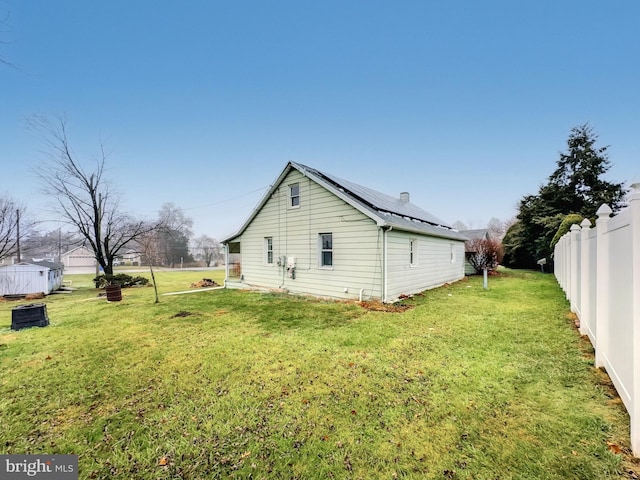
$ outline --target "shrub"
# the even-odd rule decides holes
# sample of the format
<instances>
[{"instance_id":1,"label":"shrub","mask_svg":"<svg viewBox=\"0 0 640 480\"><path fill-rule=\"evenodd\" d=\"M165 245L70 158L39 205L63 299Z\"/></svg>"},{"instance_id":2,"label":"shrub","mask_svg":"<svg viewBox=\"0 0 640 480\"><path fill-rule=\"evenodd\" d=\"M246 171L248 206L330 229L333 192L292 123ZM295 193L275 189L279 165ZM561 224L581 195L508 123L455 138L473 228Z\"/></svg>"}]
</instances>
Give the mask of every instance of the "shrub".
<instances>
[{"instance_id":1,"label":"shrub","mask_svg":"<svg viewBox=\"0 0 640 480\"><path fill-rule=\"evenodd\" d=\"M467 242L467 247L470 252L467 258L469 262L473 267L477 273L481 273L485 268L489 271L496 269L498 265L502 262L504 254L502 245L499 242L492 239L475 239Z\"/></svg>"},{"instance_id":2,"label":"shrub","mask_svg":"<svg viewBox=\"0 0 640 480\"><path fill-rule=\"evenodd\" d=\"M584 218L579 214L568 214L564 218L554 236L550 244L551 248L553 249L563 235L570 231L571 226L574 224L580 225Z\"/></svg>"},{"instance_id":3,"label":"shrub","mask_svg":"<svg viewBox=\"0 0 640 480\"><path fill-rule=\"evenodd\" d=\"M97 276L93 279L96 288L103 288L109 285L118 285L124 288L135 286L142 286L147 285L149 281L147 278L139 276L133 277L127 274L120 273L118 274L106 274Z\"/></svg>"}]
</instances>

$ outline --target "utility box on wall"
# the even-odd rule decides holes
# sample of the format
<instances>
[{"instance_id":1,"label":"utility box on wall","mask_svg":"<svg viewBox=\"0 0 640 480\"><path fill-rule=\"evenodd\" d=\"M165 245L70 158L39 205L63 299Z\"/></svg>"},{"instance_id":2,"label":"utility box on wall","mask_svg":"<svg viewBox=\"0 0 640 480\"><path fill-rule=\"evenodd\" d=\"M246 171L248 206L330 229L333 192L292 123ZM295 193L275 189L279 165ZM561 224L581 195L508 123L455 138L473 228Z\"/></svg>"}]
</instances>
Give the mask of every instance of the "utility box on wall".
<instances>
[{"instance_id":1,"label":"utility box on wall","mask_svg":"<svg viewBox=\"0 0 640 480\"><path fill-rule=\"evenodd\" d=\"M30 304L28 305L22 305L17 307L12 310L12 321L11 330L17 330L35 326L42 327L50 325L45 304Z\"/></svg>"},{"instance_id":2,"label":"utility box on wall","mask_svg":"<svg viewBox=\"0 0 640 480\"><path fill-rule=\"evenodd\" d=\"M295 279L296 262L296 258L294 257L287 257L287 270L289 278L294 279Z\"/></svg>"}]
</instances>

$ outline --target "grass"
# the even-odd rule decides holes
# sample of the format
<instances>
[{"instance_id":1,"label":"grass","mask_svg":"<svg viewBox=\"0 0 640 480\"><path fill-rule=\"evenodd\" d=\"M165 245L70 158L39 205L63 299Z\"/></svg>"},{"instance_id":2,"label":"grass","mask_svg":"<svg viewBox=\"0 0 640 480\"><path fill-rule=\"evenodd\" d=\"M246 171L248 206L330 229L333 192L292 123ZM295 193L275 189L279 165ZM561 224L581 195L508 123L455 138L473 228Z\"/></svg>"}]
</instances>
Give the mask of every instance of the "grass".
<instances>
[{"instance_id":1,"label":"grass","mask_svg":"<svg viewBox=\"0 0 640 480\"><path fill-rule=\"evenodd\" d=\"M123 289L123 302L111 303L97 297L88 276L73 276L76 293L46 298L50 327L9 331L13 303L0 303L0 449L2 453L78 453L81 479L326 478L529 479L588 479L633 478L635 465L628 457L628 418L602 372L594 368L590 344L579 337L567 315L567 304L553 277L533 272L505 272L484 291L481 278L474 278L428 292L405 302L414 307L402 313L373 312L354 303L325 301L284 295L222 290L164 297L155 305L152 288ZM180 272L156 272L160 293L185 289L205 275L221 282L221 272Z\"/></svg>"}]
</instances>

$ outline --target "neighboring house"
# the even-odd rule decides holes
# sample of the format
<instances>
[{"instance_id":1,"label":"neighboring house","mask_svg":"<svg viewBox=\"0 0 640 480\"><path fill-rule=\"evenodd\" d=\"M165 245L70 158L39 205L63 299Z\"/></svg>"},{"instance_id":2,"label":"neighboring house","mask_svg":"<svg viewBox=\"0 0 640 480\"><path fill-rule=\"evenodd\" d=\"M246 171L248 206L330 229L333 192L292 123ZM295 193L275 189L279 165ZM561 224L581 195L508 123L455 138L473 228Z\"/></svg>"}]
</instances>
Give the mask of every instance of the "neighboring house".
<instances>
[{"instance_id":1,"label":"neighboring house","mask_svg":"<svg viewBox=\"0 0 640 480\"><path fill-rule=\"evenodd\" d=\"M64 266L62 264L43 261L41 262L23 262L12 265L0 266L0 295L21 295L41 293L48 294L62 287L63 271Z\"/></svg>"},{"instance_id":2,"label":"neighboring house","mask_svg":"<svg viewBox=\"0 0 640 480\"><path fill-rule=\"evenodd\" d=\"M84 273L85 274L97 274L97 262L93 250L84 246L80 246L72 249L60 256L61 262L65 267L67 273L78 274Z\"/></svg>"},{"instance_id":3,"label":"neighboring house","mask_svg":"<svg viewBox=\"0 0 640 480\"><path fill-rule=\"evenodd\" d=\"M477 229L473 230L462 230L459 232L469 239L465 244L465 275L474 275L478 273L469 261L469 257L476 252L473 246L473 240L489 240L491 237L488 229Z\"/></svg>"},{"instance_id":4,"label":"neighboring house","mask_svg":"<svg viewBox=\"0 0 640 480\"><path fill-rule=\"evenodd\" d=\"M134 250L129 250L121 255L116 263L120 265L135 266L140 266L142 263L142 258L140 253Z\"/></svg>"},{"instance_id":5,"label":"neighboring house","mask_svg":"<svg viewBox=\"0 0 640 480\"><path fill-rule=\"evenodd\" d=\"M226 267L225 287L237 288L277 289L299 294L348 299L380 299L386 302L397 300L401 294L412 294L464 278L464 236L439 219L410 203L408 192L396 198L290 161L237 233L224 239Z\"/></svg>"},{"instance_id":6,"label":"neighboring house","mask_svg":"<svg viewBox=\"0 0 640 480\"><path fill-rule=\"evenodd\" d=\"M67 268L71 268L75 270L85 268L89 273L95 271L96 265L95 253L90 249L83 246L79 246L74 248L67 252L61 255L61 263Z\"/></svg>"}]
</instances>

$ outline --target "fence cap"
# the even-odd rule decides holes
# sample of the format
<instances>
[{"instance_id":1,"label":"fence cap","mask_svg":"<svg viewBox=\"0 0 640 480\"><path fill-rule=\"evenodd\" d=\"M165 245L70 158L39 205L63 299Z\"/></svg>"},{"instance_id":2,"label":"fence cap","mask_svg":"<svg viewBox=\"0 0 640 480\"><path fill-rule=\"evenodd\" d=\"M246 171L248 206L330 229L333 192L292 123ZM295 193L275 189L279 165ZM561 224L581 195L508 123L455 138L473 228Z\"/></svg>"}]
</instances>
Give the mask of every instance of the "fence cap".
<instances>
[{"instance_id":1,"label":"fence cap","mask_svg":"<svg viewBox=\"0 0 640 480\"><path fill-rule=\"evenodd\" d=\"M606 204L602 204L599 208L596 213L599 217L608 217L612 214L612 209Z\"/></svg>"}]
</instances>

